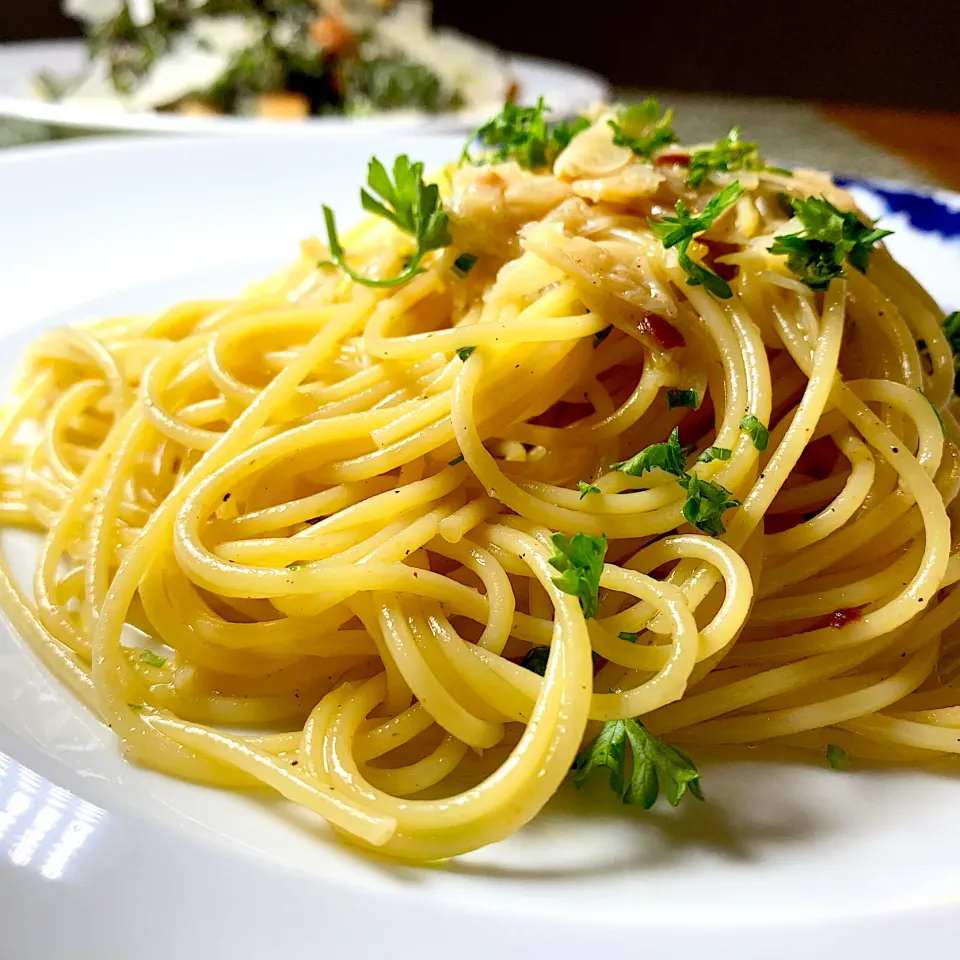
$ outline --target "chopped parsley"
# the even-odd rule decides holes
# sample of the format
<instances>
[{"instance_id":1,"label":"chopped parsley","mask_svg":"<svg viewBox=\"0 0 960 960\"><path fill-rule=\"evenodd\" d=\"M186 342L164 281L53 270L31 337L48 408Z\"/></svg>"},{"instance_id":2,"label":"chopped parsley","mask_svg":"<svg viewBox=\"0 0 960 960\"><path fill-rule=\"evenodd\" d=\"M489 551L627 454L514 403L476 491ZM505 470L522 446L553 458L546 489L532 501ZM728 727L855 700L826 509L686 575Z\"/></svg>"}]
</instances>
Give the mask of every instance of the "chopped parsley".
<instances>
[{"instance_id":1,"label":"chopped parsley","mask_svg":"<svg viewBox=\"0 0 960 960\"><path fill-rule=\"evenodd\" d=\"M599 488L585 481L580 480L577 484L578 491L580 492L580 499L582 499L589 494L600 494L601 492Z\"/></svg>"},{"instance_id":2,"label":"chopped parsley","mask_svg":"<svg viewBox=\"0 0 960 960\"><path fill-rule=\"evenodd\" d=\"M606 536L594 537L579 533L570 538L558 532L551 537L555 552L548 562L562 574L551 581L564 593L578 597L585 617L589 619L595 617L597 612L599 587L607 545Z\"/></svg>"},{"instance_id":3,"label":"chopped parsley","mask_svg":"<svg viewBox=\"0 0 960 960\"><path fill-rule=\"evenodd\" d=\"M656 238L660 240L665 248L677 247L679 265L688 276L687 284L693 286L701 285L717 298L726 299L732 297L732 290L727 282L689 256L689 246L697 234L709 229L718 218L735 204L744 192L736 180L713 197L699 214L692 214L681 199L676 203L676 216L667 216L659 220L648 221L651 230Z\"/></svg>"},{"instance_id":4,"label":"chopped parsley","mask_svg":"<svg viewBox=\"0 0 960 960\"><path fill-rule=\"evenodd\" d=\"M776 237L769 252L787 256L787 266L801 281L814 290L825 290L832 279L846 277L844 264L848 263L862 273L866 272L874 244L890 235L892 231L866 227L854 212L841 212L823 196L792 200L792 212L802 225L801 232Z\"/></svg>"},{"instance_id":5,"label":"chopped parsley","mask_svg":"<svg viewBox=\"0 0 960 960\"><path fill-rule=\"evenodd\" d=\"M769 432L766 426L753 414L748 414L740 421L739 428L747 433L756 449L761 453L765 451L768 445L769 439Z\"/></svg>"},{"instance_id":6,"label":"chopped parsley","mask_svg":"<svg viewBox=\"0 0 960 960\"><path fill-rule=\"evenodd\" d=\"M849 757L843 748L835 744L828 744L826 750L826 759L832 769L843 771L848 769L850 765Z\"/></svg>"},{"instance_id":7,"label":"chopped parsley","mask_svg":"<svg viewBox=\"0 0 960 960\"><path fill-rule=\"evenodd\" d=\"M302 569L304 565L299 563L293 563L288 566L287 569L292 572L296 572Z\"/></svg>"},{"instance_id":8,"label":"chopped parsley","mask_svg":"<svg viewBox=\"0 0 960 960\"><path fill-rule=\"evenodd\" d=\"M140 656L140 660L149 666L159 668L163 667L167 662L168 658L165 656L158 655L147 649L142 649Z\"/></svg>"},{"instance_id":9,"label":"chopped parsley","mask_svg":"<svg viewBox=\"0 0 960 960\"><path fill-rule=\"evenodd\" d=\"M697 188L713 173L743 170L748 171L767 171L791 175L791 171L766 165L759 155L756 142L742 140L739 127L735 126L725 138L717 141L710 147L693 151L690 158L689 171L686 182L689 186Z\"/></svg>"},{"instance_id":10,"label":"chopped parsley","mask_svg":"<svg viewBox=\"0 0 960 960\"><path fill-rule=\"evenodd\" d=\"M463 454L462 454L447 462L449 466L455 466L463 462L464 462L465 458Z\"/></svg>"},{"instance_id":11,"label":"chopped parsley","mask_svg":"<svg viewBox=\"0 0 960 960\"><path fill-rule=\"evenodd\" d=\"M671 389L667 391L666 398L668 409L672 409L680 407L684 407L696 409L698 406L698 396L695 390L679 389Z\"/></svg>"},{"instance_id":12,"label":"chopped parsley","mask_svg":"<svg viewBox=\"0 0 960 960\"><path fill-rule=\"evenodd\" d=\"M453 269L460 277L465 277L475 265L478 259L476 255L469 253L462 253L454 260Z\"/></svg>"},{"instance_id":13,"label":"chopped parsley","mask_svg":"<svg viewBox=\"0 0 960 960\"><path fill-rule=\"evenodd\" d=\"M639 636L638 632L623 631L618 634L618 638L625 641L635 644L638 642Z\"/></svg>"},{"instance_id":14,"label":"chopped parsley","mask_svg":"<svg viewBox=\"0 0 960 960\"><path fill-rule=\"evenodd\" d=\"M548 125L543 114L548 108L541 96L534 107L522 107L509 102L505 103L502 111L473 133L461 156L461 163L497 163L513 160L526 169L536 169L551 166L556 158L575 136L590 126L590 120L582 117L570 124L563 122ZM472 147L477 142L482 150L478 156L473 156Z\"/></svg>"},{"instance_id":15,"label":"chopped parsley","mask_svg":"<svg viewBox=\"0 0 960 960\"><path fill-rule=\"evenodd\" d=\"M638 719L608 721L594 740L581 751L574 764L574 777L576 785L581 786L593 770L604 768L609 770L609 786L623 803L641 805L645 809L651 809L662 790L671 806L677 806L687 791L698 800L703 800L698 771L689 756L651 735ZM628 773L626 756L628 743L633 757L632 770Z\"/></svg>"},{"instance_id":16,"label":"chopped parsley","mask_svg":"<svg viewBox=\"0 0 960 960\"><path fill-rule=\"evenodd\" d=\"M944 332L953 354L955 375L954 380L954 394L960 396L960 311L955 311L945 317L942 325Z\"/></svg>"},{"instance_id":17,"label":"chopped parsley","mask_svg":"<svg viewBox=\"0 0 960 960\"><path fill-rule=\"evenodd\" d=\"M727 461L731 459L732 453L732 449L715 446L712 446L704 450L698 458L697 462L708 463L714 461Z\"/></svg>"},{"instance_id":18,"label":"chopped parsley","mask_svg":"<svg viewBox=\"0 0 960 960\"><path fill-rule=\"evenodd\" d=\"M672 128L673 111L669 109L662 115L656 98L647 98L642 102L618 110L616 120L607 120L613 131L613 141L615 145L627 147L636 155L648 158L656 151L677 141L677 137Z\"/></svg>"},{"instance_id":19,"label":"chopped parsley","mask_svg":"<svg viewBox=\"0 0 960 960\"><path fill-rule=\"evenodd\" d=\"M639 478L645 472L658 468L679 478L685 474L686 466L684 452L679 440L679 428L674 427L666 442L652 444L628 460L609 465L611 469Z\"/></svg>"},{"instance_id":20,"label":"chopped parsley","mask_svg":"<svg viewBox=\"0 0 960 960\"><path fill-rule=\"evenodd\" d=\"M476 350L476 346L466 346L456 350L457 355L462 361L466 361Z\"/></svg>"},{"instance_id":21,"label":"chopped parsley","mask_svg":"<svg viewBox=\"0 0 960 960\"><path fill-rule=\"evenodd\" d=\"M922 390L919 387L915 389L928 403L936 416L943 436L946 437L946 429L945 424L939 409L935 406L931 400L924 394Z\"/></svg>"},{"instance_id":22,"label":"chopped parsley","mask_svg":"<svg viewBox=\"0 0 960 960\"><path fill-rule=\"evenodd\" d=\"M687 490L687 498L682 510L683 517L694 526L711 536L718 536L726 532L721 519L723 514L729 508L740 506L740 502L732 498L729 490L717 483L703 480L696 476L687 474L677 480Z\"/></svg>"},{"instance_id":23,"label":"chopped parsley","mask_svg":"<svg viewBox=\"0 0 960 960\"><path fill-rule=\"evenodd\" d=\"M544 676L550 651L550 646L540 645L530 649L521 660L520 666L541 676Z\"/></svg>"},{"instance_id":24,"label":"chopped parsley","mask_svg":"<svg viewBox=\"0 0 960 960\"><path fill-rule=\"evenodd\" d=\"M367 184L379 196L379 200L365 189L361 189L361 201L364 210L392 222L403 232L413 236L416 242L415 252L399 275L385 279L373 279L357 273L346 263L343 249L338 238L334 215L330 208L324 204L323 210L332 262L356 282L369 287L387 288L401 285L423 271L419 265L427 252L447 246L451 241L447 215L442 206L437 185L423 183L423 162L411 163L407 155L399 155L394 162L392 182L382 163L375 157L370 159Z\"/></svg>"}]
</instances>

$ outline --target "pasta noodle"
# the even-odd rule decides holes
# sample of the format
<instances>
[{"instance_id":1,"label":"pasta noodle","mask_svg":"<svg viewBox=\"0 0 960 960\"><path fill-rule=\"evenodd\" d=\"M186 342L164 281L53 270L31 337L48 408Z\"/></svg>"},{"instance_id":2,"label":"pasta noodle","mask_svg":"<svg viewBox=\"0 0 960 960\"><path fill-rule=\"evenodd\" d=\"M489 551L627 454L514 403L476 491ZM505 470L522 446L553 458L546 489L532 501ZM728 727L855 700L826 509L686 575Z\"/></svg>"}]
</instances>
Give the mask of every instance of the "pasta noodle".
<instances>
[{"instance_id":1,"label":"pasta noodle","mask_svg":"<svg viewBox=\"0 0 960 960\"><path fill-rule=\"evenodd\" d=\"M325 261L337 252L310 238L296 263L234 301L186 302L157 315L108 319L46 333L32 345L0 434L4 473L0 517L6 526L39 530L43 543L30 597L3 568L0 596L9 618L47 664L117 735L129 760L181 777L237 789L261 784L320 815L349 840L410 861L447 858L507 837L536 815L567 776L583 746L614 721L640 717L648 734L696 754L701 745L759 744L822 755L828 745L869 761L923 761L960 752L960 564L952 528L960 479L960 429L951 408L954 363L938 305L874 240L863 271L856 255L818 287L773 245L799 229L787 202L822 197L842 214L853 200L822 175L743 162L690 186L701 153L663 143L649 151L623 138L615 113L602 111L540 165L506 155L443 170L437 178L451 236L427 251L408 282L372 287ZM357 276L386 281L412 263L411 233L373 215L345 236L346 263ZM664 217L698 211L726 196L733 200L685 243L665 240ZM587 567L560 555L582 542L606 551L594 591L570 588Z\"/></svg>"}]
</instances>

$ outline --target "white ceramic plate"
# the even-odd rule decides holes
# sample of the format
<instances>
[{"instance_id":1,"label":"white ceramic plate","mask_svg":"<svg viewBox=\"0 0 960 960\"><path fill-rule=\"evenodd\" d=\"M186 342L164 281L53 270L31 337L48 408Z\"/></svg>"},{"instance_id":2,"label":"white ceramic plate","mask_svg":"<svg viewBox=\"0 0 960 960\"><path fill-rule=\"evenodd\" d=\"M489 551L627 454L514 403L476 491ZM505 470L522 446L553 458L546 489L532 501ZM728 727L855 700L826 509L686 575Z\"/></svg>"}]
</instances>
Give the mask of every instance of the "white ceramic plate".
<instances>
[{"instance_id":1,"label":"white ceramic plate","mask_svg":"<svg viewBox=\"0 0 960 960\"><path fill-rule=\"evenodd\" d=\"M924 771L851 771L733 763L702 765L708 802L639 814L597 794L578 795L567 787L533 823L509 840L441 867L415 868L381 862L340 845L323 825L287 807L186 784L125 764L110 733L83 711L5 625L0 623L0 953L12 960L123 960L415 957L419 960L488 960L491 955L553 958L684 955L719 960L847 960L852 955L880 960L953 955L960 918L960 779ZM157 309L183 297L226 295L296 255L296 241L320 227L320 201L331 202L345 222L354 215L369 148L354 141L319 148L305 140L254 139L242 143L212 138L106 142L15 150L0 155L0 377L41 327L103 313ZM897 230L890 247L950 307L960 307L960 196L916 194L907 188L859 186L860 200ZM407 150L432 165L457 153L461 138L395 138L377 148L383 157ZM34 546L25 535L3 539L23 577L30 573Z\"/></svg>"},{"instance_id":2,"label":"white ceramic plate","mask_svg":"<svg viewBox=\"0 0 960 960\"><path fill-rule=\"evenodd\" d=\"M281 124L244 117L190 117L152 111L126 112L118 108L74 102L47 103L30 94L30 82L41 69L66 78L79 74L87 60L82 40L27 43L0 44L0 115L65 127L138 132L212 134L244 134L319 135L369 134L438 133L475 127L487 118L488 110L435 115L408 113L355 118L337 117L315 117L299 123ZM580 68L537 58L513 55L508 59L520 86L521 101L533 103L540 94L558 115L576 114L594 103L609 99L610 87L601 77Z\"/></svg>"}]
</instances>

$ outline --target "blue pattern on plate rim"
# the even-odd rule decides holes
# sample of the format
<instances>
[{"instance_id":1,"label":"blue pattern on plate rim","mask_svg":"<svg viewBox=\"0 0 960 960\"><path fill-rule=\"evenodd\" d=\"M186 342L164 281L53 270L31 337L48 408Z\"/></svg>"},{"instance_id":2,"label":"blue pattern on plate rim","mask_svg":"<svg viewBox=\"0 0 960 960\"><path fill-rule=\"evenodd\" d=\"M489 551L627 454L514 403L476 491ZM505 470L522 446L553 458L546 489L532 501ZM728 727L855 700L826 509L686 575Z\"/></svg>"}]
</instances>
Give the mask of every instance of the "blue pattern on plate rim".
<instances>
[{"instance_id":1,"label":"blue pattern on plate rim","mask_svg":"<svg viewBox=\"0 0 960 960\"><path fill-rule=\"evenodd\" d=\"M954 210L935 194L916 187L841 177L836 177L837 184L844 187L856 187L868 191L880 200L890 214L903 213L913 229L927 233L936 233L947 239L960 238L960 207Z\"/></svg>"}]
</instances>

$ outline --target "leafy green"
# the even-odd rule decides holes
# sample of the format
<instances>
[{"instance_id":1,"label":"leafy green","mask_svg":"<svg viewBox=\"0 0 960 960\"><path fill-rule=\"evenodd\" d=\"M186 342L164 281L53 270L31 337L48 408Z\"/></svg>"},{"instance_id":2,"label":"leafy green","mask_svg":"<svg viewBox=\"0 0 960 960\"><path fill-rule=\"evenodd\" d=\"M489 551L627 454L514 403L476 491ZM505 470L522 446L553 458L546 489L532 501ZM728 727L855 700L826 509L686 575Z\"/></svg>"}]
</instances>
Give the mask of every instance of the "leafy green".
<instances>
[{"instance_id":1,"label":"leafy green","mask_svg":"<svg viewBox=\"0 0 960 960\"><path fill-rule=\"evenodd\" d=\"M769 441L769 432L766 426L753 414L749 414L742 418L739 425L741 429L745 431L751 439L755 447L760 452L765 452Z\"/></svg>"},{"instance_id":2,"label":"leafy green","mask_svg":"<svg viewBox=\"0 0 960 960\"><path fill-rule=\"evenodd\" d=\"M581 786L593 770L604 768L609 771L609 786L624 803L640 805L650 810L662 790L670 805L677 806L687 791L698 800L704 800L699 781L700 776L692 760L686 754L651 735L638 719L608 721L594 740L581 751L574 764L574 777L576 785ZM626 752L628 742L633 756L632 770L628 775Z\"/></svg>"},{"instance_id":3,"label":"leafy green","mask_svg":"<svg viewBox=\"0 0 960 960\"><path fill-rule=\"evenodd\" d=\"M144 663L152 667L161 668L167 663L168 658L165 656L158 655L147 649L142 649L140 656L140 660Z\"/></svg>"},{"instance_id":4,"label":"leafy green","mask_svg":"<svg viewBox=\"0 0 960 960\"><path fill-rule=\"evenodd\" d=\"M733 206L744 192L736 180L713 197L699 214L693 215L682 200L678 200L676 206L676 216L666 216L659 220L648 221L651 230L666 249L677 246L679 266L688 274L687 284L693 286L701 285L716 297L726 300L732 296L732 291L727 282L689 256L689 246L696 235L710 228L717 218Z\"/></svg>"},{"instance_id":5,"label":"leafy green","mask_svg":"<svg viewBox=\"0 0 960 960\"><path fill-rule=\"evenodd\" d=\"M717 460L722 461L727 461L731 459L732 453L732 449L720 447L712 446L705 450L698 458L698 462L707 463Z\"/></svg>"},{"instance_id":6,"label":"leafy green","mask_svg":"<svg viewBox=\"0 0 960 960\"><path fill-rule=\"evenodd\" d=\"M826 750L826 758L829 764L832 769L842 771L848 769L850 764L848 755L843 748L835 744L828 744Z\"/></svg>"},{"instance_id":7,"label":"leafy green","mask_svg":"<svg viewBox=\"0 0 960 960\"><path fill-rule=\"evenodd\" d=\"M363 210L388 220L416 240L416 249L405 269L396 277L380 280L365 277L352 270L344 259L344 252L338 238L332 210L324 204L323 209L332 261L355 281L366 286L383 288L400 285L421 272L420 264L425 254L448 245L451 241L447 215L440 201L437 185L423 183L423 162L411 163L407 155L399 155L394 162L392 182L382 163L375 157L370 160L368 172L368 185L382 200L378 199L364 189L360 189Z\"/></svg>"},{"instance_id":8,"label":"leafy green","mask_svg":"<svg viewBox=\"0 0 960 960\"><path fill-rule=\"evenodd\" d=\"M742 140L739 127L735 126L725 138L717 141L710 147L693 151L690 158L688 175L686 181L688 185L695 188L699 187L710 174L718 172L731 172L739 170L754 171L770 171L790 175L791 171L768 167L760 157L756 142Z\"/></svg>"},{"instance_id":9,"label":"leafy green","mask_svg":"<svg viewBox=\"0 0 960 960\"><path fill-rule=\"evenodd\" d=\"M466 361L476 350L476 346L468 346L457 349L456 353L462 361Z\"/></svg>"},{"instance_id":10,"label":"leafy green","mask_svg":"<svg viewBox=\"0 0 960 960\"><path fill-rule=\"evenodd\" d=\"M854 212L841 212L824 197L810 197L792 200L793 215L802 223L801 232L776 237L769 252L787 256L787 266L801 281L814 290L826 289L832 279L845 277L844 263L848 263L862 273L866 272L874 244L892 233L892 231L866 227Z\"/></svg>"},{"instance_id":11,"label":"leafy green","mask_svg":"<svg viewBox=\"0 0 960 960\"><path fill-rule=\"evenodd\" d=\"M577 485L581 501L587 494L597 494L601 493L600 489L594 485L593 485L581 480Z\"/></svg>"},{"instance_id":12,"label":"leafy green","mask_svg":"<svg viewBox=\"0 0 960 960\"><path fill-rule=\"evenodd\" d=\"M943 330L953 354L955 375L954 380L954 394L960 397L960 311L955 311L945 317L942 323Z\"/></svg>"},{"instance_id":13,"label":"leafy green","mask_svg":"<svg viewBox=\"0 0 960 960\"><path fill-rule=\"evenodd\" d=\"M721 485L714 482L703 480L697 476L687 474L677 481L687 490L687 498L682 510L683 517L697 528L711 536L718 536L725 532L722 520L723 513L729 508L740 506L740 501L731 498L730 491Z\"/></svg>"},{"instance_id":14,"label":"leafy green","mask_svg":"<svg viewBox=\"0 0 960 960\"><path fill-rule=\"evenodd\" d=\"M475 255L470 253L463 253L455 259L453 266L454 271L461 277L465 277L474 266L479 258Z\"/></svg>"},{"instance_id":15,"label":"leafy green","mask_svg":"<svg viewBox=\"0 0 960 960\"><path fill-rule=\"evenodd\" d=\"M359 114L403 108L416 108L432 114L457 109L463 105L463 97L454 89L446 85L432 69L400 54L393 54L373 57L347 57L340 62L338 72L339 82L342 92L344 113Z\"/></svg>"},{"instance_id":16,"label":"leafy green","mask_svg":"<svg viewBox=\"0 0 960 960\"><path fill-rule=\"evenodd\" d=\"M550 646L540 645L531 648L521 660L520 666L533 672L544 677L550 650Z\"/></svg>"},{"instance_id":17,"label":"leafy green","mask_svg":"<svg viewBox=\"0 0 960 960\"><path fill-rule=\"evenodd\" d=\"M946 427L940 411L918 386L916 390L928 403L936 416L943 436L946 437Z\"/></svg>"},{"instance_id":18,"label":"leafy green","mask_svg":"<svg viewBox=\"0 0 960 960\"><path fill-rule=\"evenodd\" d=\"M673 111L669 109L662 115L656 98L648 98L640 103L623 108L618 111L616 120L607 120L613 131L613 141L615 145L628 147L635 155L648 158L657 150L677 141L677 137L672 128Z\"/></svg>"},{"instance_id":19,"label":"leafy green","mask_svg":"<svg viewBox=\"0 0 960 960\"><path fill-rule=\"evenodd\" d=\"M618 638L625 641L636 644L639 638L639 633L637 632L623 631L618 634Z\"/></svg>"},{"instance_id":20,"label":"leafy green","mask_svg":"<svg viewBox=\"0 0 960 960\"><path fill-rule=\"evenodd\" d=\"M668 409L673 409L679 407L698 408L698 396L695 390L679 389L671 389L667 391L666 397Z\"/></svg>"},{"instance_id":21,"label":"leafy green","mask_svg":"<svg viewBox=\"0 0 960 960\"><path fill-rule=\"evenodd\" d=\"M461 163L497 163L513 160L524 168L537 169L550 166L571 140L591 124L586 118L580 118L572 124L563 122L548 125L543 114L548 108L541 96L534 107L523 107L509 102L505 103L502 111L474 132L465 146L461 156ZM476 157L472 152L473 145L478 142L481 149Z\"/></svg>"},{"instance_id":22,"label":"leafy green","mask_svg":"<svg viewBox=\"0 0 960 960\"><path fill-rule=\"evenodd\" d=\"M292 564L288 565L287 569L292 572L297 572L303 568L303 564L297 563Z\"/></svg>"},{"instance_id":23,"label":"leafy green","mask_svg":"<svg viewBox=\"0 0 960 960\"><path fill-rule=\"evenodd\" d=\"M455 466L459 464L464 462L465 458L462 454L454 458L448 462L448 466Z\"/></svg>"},{"instance_id":24,"label":"leafy green","mask_svg":"<svg viewBox=\"0 0 960 960\"><path fill-rule=\"evenodd\" d=\"M628 460L609 465L611 469L639 478L646 471L658 468L677 477L684 475L686 467L684 452L679 440L679 428L675 427L666 442L652 444Z\"/></svg>"},{"instance_id":25,"label":"leafy green","mask_svg":"<svg viewBox=\"0 0 960 960\"><path fill-rule=\"evenodd\" d=\"M594 537L579 533L570 538L558 532L551 537L555 552L548 562L562 574L551 581L564 593L578 597L585 617L589 619L595 617L597 612L599 587L607 545L606 536Z\"/></svg>"}]
</instances>

